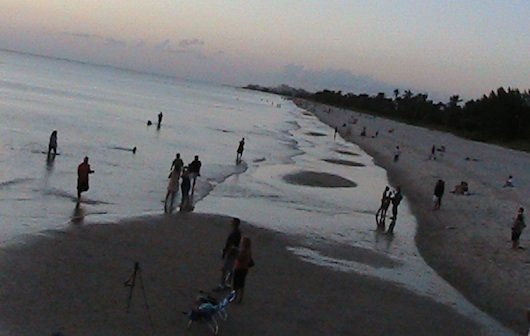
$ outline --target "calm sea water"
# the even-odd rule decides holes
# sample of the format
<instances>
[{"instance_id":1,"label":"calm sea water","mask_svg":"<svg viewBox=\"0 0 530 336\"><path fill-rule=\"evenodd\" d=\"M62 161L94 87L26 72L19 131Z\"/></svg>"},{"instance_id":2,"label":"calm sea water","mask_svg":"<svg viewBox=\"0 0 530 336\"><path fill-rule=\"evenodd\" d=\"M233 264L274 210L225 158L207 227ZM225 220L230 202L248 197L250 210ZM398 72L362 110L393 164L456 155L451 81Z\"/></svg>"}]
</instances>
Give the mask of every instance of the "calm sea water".
<instances>
[{"instance_id":1,"label":"calm sea water","mask_svg":"<svg viewBox=\"0 0 530 336\"><path fill-rule=\"evenodd\" d=\"M333 138L333 130L280 97L228 87L194 83L176 79L66 61L0 51L0 245L20 242L28 235L46 234L48 230L61 230L74 226L162 212L170 165L176 152L180 152L186 164L192 161L194 155L199 155L203 165L195 197L196 211L234 215L265 228L295 234L306 238L305 246L292 246L290 250L304 260L342 271L359 273L391 281L422 295L426 295L453 307L481 324L493 335L510 335L508 331L469 303L424 263L414 243L416 223L405 200L402 204L395 236L386 236L376 232L374 216L381 193L388 181L384 170L374 165L372 158L355 145ZM302 170L332 173L358 183L357 188L320 188L290 185L283 180L284 175ZM333 257L314 247L323 243L344 245L381 254L395 261L399 266L395 268L377 267L368 263ZM82 206L76 207L76 168L86 155L96 173L91 176L90 190L84 194ZM50 161L46 154L49 136L54 129L58 130L59 156ZM235 164L236 147L242 136L246 139L243 163ZM339 159L362 163L361 168L328 163L324 159ZM162 127L146 126L147 119L154 121L161 110L164 115ZM136 155L125 149L137 146ZM355 156L341 154L337 151L351 151Z\"/></svg>"}]
</instances>

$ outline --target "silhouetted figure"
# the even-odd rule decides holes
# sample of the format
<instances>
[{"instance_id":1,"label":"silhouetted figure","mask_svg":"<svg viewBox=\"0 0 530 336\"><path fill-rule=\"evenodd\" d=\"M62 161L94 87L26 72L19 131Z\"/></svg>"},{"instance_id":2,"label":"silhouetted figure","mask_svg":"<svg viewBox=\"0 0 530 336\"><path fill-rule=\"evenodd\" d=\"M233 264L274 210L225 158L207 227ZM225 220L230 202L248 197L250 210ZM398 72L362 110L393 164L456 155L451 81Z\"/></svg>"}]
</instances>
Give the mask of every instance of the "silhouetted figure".
<instances>
[{"instance_id":1,"label":"silhouetted figure","mask_svg":"<svg viewBox=\"0 0 530 336\"><path fill-rule=\"evenodd\" d=\"M384 230L385 224L386 214L388 209L391 202L391 196L390 187L386 186L382 195L380 208L378 210L376 214L376 220L378 227L379 228Z\"/></svg>"},{"instance_id":2,"label":"silhouetted figure","mask_svg":"<svg viewBox=\"0 0 530 336\"><path fill-rule=\"evenodd\" d=\"M436 147L434 144L431 149L431 152L429 156L429 160L435 160L436 158Z\"/></svg>"},{"instance_id":3,"label":"silhouetted figure","mask_svg":"<svg viewBox=\"0 0 530 336\"><path fill-rule=\"evenodd\" d=\"M135 154L137 150L137 147L136 146L131 150L133 154Z\"/></svg>"},{"instance_id":4,"label":"silhouetted figure","mask_svg":"<svg viewBox=\"0 0 530 336\"><path fill-rule=\"evenodd\" d=\"M52 150L54 155L58 154L57 153L57 130L55 130L51 133L49 141L48 155L52 154L51 153Z\"/></svg>"},{"instance_id":5,"label":"silhouetted figure","mask_svg":"<svg viewBox=\"0 0 530 336\"><path fill-rule=\"evenodd\" d=\"M189 169L189 178L193 180L191 191L192 196L194 193L197 177L201 176L200 175L200 171L202 164L200 160L199 162L199 157L200 156L196 155L193 161L188 165Z\"/></svg>"},{"instance_id":6,"label":"silhouetted figure","mask_svg":"<svg viewBox=\"0 0 530 336\"><path fill-rule=\"evenodd\" d=\"M436 184L434 189L433 200L433 206L434 210L436 210L440 209L442 203L442 199L445 189L445 183L443 180L439 179Z\"/></svg>"},{"instance_id":7,"label":"silhouetted figure","mask_svg":"<svg viewBox=\"0 0 530 336\"><path fill-rule=\"evenodd\" d=\"M78 201L79 202L80 201L81 193L89 190L89 174L95 173L94 172L91 168L88 162L90 158L86 157L85 157L83 161L78 167L77 193Z\"/></svg>"},{"instance_id":8,"label":"silhouetted figure","mask_svg":"<svg viewBox=\"0 0 530 336\"><path fill-rule=\"evenodd\" d=\"M336 140L336 138L338 131L338 127L335 127L334 132L334 140Z\"/></svg>"},{"instance_id":9,"label":"silhouetted figure","mask_svg":"<svg viewBox=\"0 0 530 336\"><path fill-rule=\"evenodd\" d=\"M158 122L157 127L160 128L161 126L162 121L163 117L163 113L161 111L158 115Z\"/></svg>"},{"instance_id":10,"label":"silhouetted figure","mask_svg":"<svg viewBox=\"0 0 530 336\"><path fill-rule=\"evenodd\" d=\"M182 192L180 210L183 211L187 210L189 207L189 203L190 181L190 174L188 170L188 167L184 167L182 172L181 179L181 194Z\"/></svg>"},{"instance_id":11,"label":"silhouetted figure","mask_svg":"<svg viewBox=\"0 0 530 336\"><path fill-rule=\"evenodd\" d=\"M170 169L171 172L169 176L167 177L169 178L173 175L171 174L177 173L178 176L180 176L182 169L184 165L183 161L180 156L180 153L177 153L174 160L172 162Z\"/></svg>"},{"instance_id":12,"label":"silhouetted figure","mask_svg":"<svg viewBox=\"0 0 530 336\"><path fill-rule=\"evenodd\" d=\"M174 204L175 195L177 194L179 187L180 170L177 172L175 168L170 174L167 189L167 191L164 204L164 211L167 213L173 212ZM170 200L170 203L168 207L168 204L168 200Z\"/></svg>"},{"instance_id":13,"label":"silhouetted figure","mask_svg":"<svg viewBox=\"0 0 530 336\"><path fill-rule=\"evenodd\" d=\"M240 142L239 143L237 150L236 159L237 162L240 162L243 154L245 142L245 138L242 138Z\"/></svg>"},{"instance_id":14,"label":"silhouetted figure","mask_svg":"<svg viewBox=\"0 0 530 336\"><path fill-rule=\"evenodd\" d=\"M364 137L365 135L366 137L366 127L363 127L362 131L360 135Z\"/></svg>"},{"instance_id":15,"label":"silhouetted figure","mask_svg":"<svg viewBox=\"0 0 530 336\"><path fill-rule=\"evenodd\" d=\"M520 207L517 213L512 226L512 248L516 250L519 246L519 240L523 230L526 226L524 218L524 208Z\"/></svg>"},{"instance_id":16,"label":"silhouetted figure","mask_svg":"<svg viewBox=\"0 0 530 336\"><path fill-rule=\"evenodd\" d=\"M222 258L224 261L220 282L218 288L220 290L224 289L229 286L231 286L233 273L234 264L236 259L238 255L240 242L241 238L241 232L239 228L240 224L240 218L232 218L232 230L229 236L227 237L225 245L222 251Z\"/></svg>"},{"instance_id":17,"label":"silhouetted figure","mask_svg":"<svg viewBox=\"0 0 530 336\"><path fill-rule=\"evenodd\" d=\"M391 222L388 229L387 233L393 233L394 228L397 220L398 208L399 205L403 197L401 193L401 189L398 185L394 194L391 199L392 207L392 213Z\"/></svg>"},{"instance_id":18,"label":"silhouetted figure","mask_svg":"<svg viewBox=\"0 0 530 336\"><path fill-rule=\"evenodd\" d=\"M147 126L151 126L152 125L152 121L150 120L147 121Z\"/></svg>"}]
</instances>

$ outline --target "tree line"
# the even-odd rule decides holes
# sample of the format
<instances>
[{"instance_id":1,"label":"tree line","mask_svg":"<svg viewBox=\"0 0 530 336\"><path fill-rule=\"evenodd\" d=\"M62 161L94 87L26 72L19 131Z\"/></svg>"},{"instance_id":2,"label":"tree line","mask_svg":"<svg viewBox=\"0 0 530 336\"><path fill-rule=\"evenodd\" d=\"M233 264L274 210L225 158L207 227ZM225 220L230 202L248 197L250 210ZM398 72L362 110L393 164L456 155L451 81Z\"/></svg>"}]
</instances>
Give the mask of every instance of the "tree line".
<instances>
[{"instance_id":1,"label":"tree line","mask_svg":"<svg viewBox=\"0 0 530 336\"><path fill-rule=\"evenodd\" d=\"M405 90L402 94L398 89L394 90L394 97L386 97L383 92L373 96L365 94L342 93L341 91L335 91L325 90L309 94L304 97L309 100L338 107L355 110L402 121L412 124L440 129L480 141L497 142L530 148L530 91L523 92L515 89L501 87L478 99L470 100L463 103L458 95L451 96L447 103L436 103L428 99L428 95L423 93L414 93L410 90Z\"/></svg>"}]
</instances>

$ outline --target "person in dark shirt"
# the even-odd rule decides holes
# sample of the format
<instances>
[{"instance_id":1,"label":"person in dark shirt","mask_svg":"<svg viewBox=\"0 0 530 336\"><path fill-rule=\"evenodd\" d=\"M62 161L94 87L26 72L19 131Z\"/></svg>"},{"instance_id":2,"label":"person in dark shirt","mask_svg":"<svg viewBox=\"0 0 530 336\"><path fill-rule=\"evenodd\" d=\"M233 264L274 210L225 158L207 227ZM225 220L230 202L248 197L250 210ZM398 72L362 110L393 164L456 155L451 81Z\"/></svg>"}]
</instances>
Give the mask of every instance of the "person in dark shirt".
<instances>
[{"instance_id":1,"label":"person in dark shirt","mask_svg":"<svg viewBox=\"0 0 530 336\"><path fill-rule=\"evenodd\" d=\"M81 194L81 193L89 190L89 174L95 173L94 172L90 166L88 157L85 157L83 161L78 167L77 193L78 199L78 203L80 202Z\"/></svg>"},{"instance_id":2,"label":"person in dark shirt","mask_svg":"<svg viewBox=\"0 0 530 336\"><path fill-rule=\"evenodd\" d=\"M243 152L244 150L245 140L246 139L242 138L237 149L236 160L236 162L240 162L242 158Z\"/></svg>"},{"instance_id":3,"label":"person in dark shirt","mask_svg":"<svg viewBox=\"0 0 530 336\"><path fill-rule=\"evenodd\" d=\"M445 183L443 180L439 179L436 184L434 190L434 194L433 198L434 204L434 210L436 210L440 209L445 188Z\"/></svg>"},{"instance_id":4,"label":"person in dark shirt","mask_svg":"<svg viewBox=\"0 0 530 336\"><path fill-rule=\"evenodd\" d=\"M234 264L239 252L238 248L240 243L241 237L241 232L239 228L240 224L240 218L232 218L232 230L229 236L227 237L225 245L222 251L222 258L224 262L222 270L222 274L218 288L220 290L224 289L231 284L232 280L233 270Z\"/></svg>"},{"instance_id":5,"label":"person in dark shirt","mask_svg":"<svg viewBox=\"0 0 530 336\"><path fill-rule=\"evenodd\" d=\"M391 222L387 231L387 233L392 234L397 220L398 208L398 207L400 203L403 198L400 187L398 185L394 194L391 199L392 207L392 213Z\"/></svg>"},{"instance_id":6,"label":"person in dark shirt","mask_svg":"<svg viewBox=\"0 0 530 336\"><path fill-rule=\"evenodd\" d=\"M189 205L189 199L190 183L190 179L188 169L187 167L184 167L182 172L181 179L181 189L182 197L181 201L180 210L187 210Z\"/></svg>"},{"instance_id":7,"label":"person in dark shirt","mask_svg":"<svg viewBox=\"0 0 530 336\"><path fill-rule=\"evenodd\" d=\"M194 156L194 161L193 161L188 165L189 169L189 177L192 181L193 180L191 189L191 193L193 196L195 187L197 177L200 176L200 171L202 163L201 162L198 155Z\"/></svg>"}]
</instances>

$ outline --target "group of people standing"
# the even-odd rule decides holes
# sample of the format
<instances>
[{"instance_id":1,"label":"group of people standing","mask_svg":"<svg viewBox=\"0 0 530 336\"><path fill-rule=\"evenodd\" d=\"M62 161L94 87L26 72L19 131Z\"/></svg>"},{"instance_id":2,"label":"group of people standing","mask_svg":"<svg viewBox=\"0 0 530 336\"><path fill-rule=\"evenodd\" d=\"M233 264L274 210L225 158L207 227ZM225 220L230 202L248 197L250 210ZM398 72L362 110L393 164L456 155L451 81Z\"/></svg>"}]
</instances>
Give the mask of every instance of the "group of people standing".
<instances>
[{"instance_id":1,"label":"group of people standing","mask_svg":"<svg viewBox=\"0 0 530 336\"><path fill-rule=\"evenodd\" d=\"M400 186L396 187L394 192L390 191L390 187L386 186L382 195L380 207L376 213L376 220L377 226L379 230L384 231L385 229L387 213L389 207L392 203L392 214L390 218L391 221L388 228L387 233L392 234L394 230L396 224L398 212L398 208L403 198Z\"/></svg>"},{"instance_id":2,"label":"group of people standing","mask_svg":"<svg viewBox=\"0 0 530 336\"><path fill-rule=\"evenodd\" d=\"M202 164L198 155L195 155L194 159L188 166L184 166L183 160L181 158L180 153L177 153L175 158L172 163L170 169L169 180L164 205L164 211L168 213L172 212L174 208L174 200L179 188L179 180L181 180L180 186L181 192L181 200L180 207L181 211L189 211L193 209L193 205L190 201L190 190L193 197L197 178L200 176L200 171Z\"/></svg>"}]
</instances>

